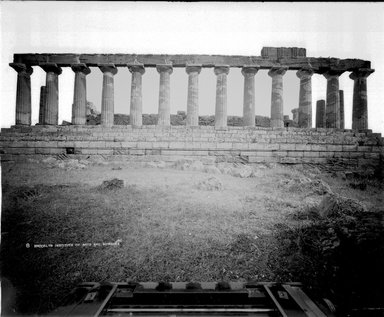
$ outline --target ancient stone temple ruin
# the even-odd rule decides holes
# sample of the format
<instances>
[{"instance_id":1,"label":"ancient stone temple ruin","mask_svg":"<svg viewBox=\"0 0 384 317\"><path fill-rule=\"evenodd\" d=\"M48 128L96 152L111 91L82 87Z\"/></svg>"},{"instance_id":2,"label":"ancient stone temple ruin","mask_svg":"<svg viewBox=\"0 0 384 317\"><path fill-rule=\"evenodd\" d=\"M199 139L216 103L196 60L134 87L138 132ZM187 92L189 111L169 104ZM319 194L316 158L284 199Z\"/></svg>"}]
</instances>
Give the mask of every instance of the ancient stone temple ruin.
<instances>
[{"instance_id":1,"label":"ancient stone temple ruin","mask_svg":"<svg viewBox=\"0 0 384 317\"><path fill-rule=\"evenodd\" d=\"M299 163L319 163L340 162L355 166L378 165L383 155L383 140L380 134L368 130L367 77L374 72L369 61L354 59L322 58L306 57L306 50L302 48L283 48L263 47L260 56L181 55L91 54L15 54L11 66L17 73L16 120L15 125L8 129L2 129L0 138L2 159L21 159L32 156L64 154L78 156L102 155L106 158L173 160L182 157L192 157L214 162L221 161ZM183 67L188 77L188 91L186 121L186 126L170 126L170 78L175 67ZM216 97L214 126L199 126L199 73L203 67L212 69L216 79ZM132 75L129 125L114 125L114 76L121 67L127 67ZM244 87L242 127L233 127L227 125L227 76L232 68L240 68L244 78ZM155 67L159 75L159 97L157 125L143 125L142 88L142 77L148 67ZM268 70L272 85L270 127L261 127L255 125L255 78L259 70ZM103 73L101 116L100 126L86 126L86 79L93 66ZM58 82L63 67L71 67L74 73L74 98L72 108L72 126L58 126ZM299 104L293 112L293 127L284 125L283 77L287 71L295 71L300 81ZM36 65L46 71L46 84L42 87L39 114L39 125L31 126L31 76ZM354 81L352 129L344 129L344 94L339 88L339 76L345 72L350 72L350 78ZM327 83L326 100L319 100L316 104L316 128L312 128L312 77L314 73L323 75Z\"/></svg>"}]
</instances>

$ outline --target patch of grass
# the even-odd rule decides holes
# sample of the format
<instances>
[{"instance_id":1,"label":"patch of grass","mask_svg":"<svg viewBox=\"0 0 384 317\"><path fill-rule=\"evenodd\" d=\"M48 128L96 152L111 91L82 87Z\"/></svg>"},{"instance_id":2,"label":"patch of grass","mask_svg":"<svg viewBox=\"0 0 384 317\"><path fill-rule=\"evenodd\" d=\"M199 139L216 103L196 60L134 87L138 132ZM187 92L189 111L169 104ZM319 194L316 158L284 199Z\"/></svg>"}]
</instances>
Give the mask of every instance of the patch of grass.
<instances>
[{"instance_id":1,"label":"patch of grass","mask_svg":"<svg viewBox=\"0 0 384 317\"><path fill-rule=\"evenodd\" d=\"M378 307L382 304L383 292L380 283L375 284L371 281L384 279L382 268L384 264L384 238L383 213L360 210L359 206L351 204L339 204L336 200L332 200L333 207L326 203L320 204L317 210L313 208L291 215L291 219L299 220L296 224L280 224L275 226L274 235L277 249L270 253L269 261L277 277L282 280L298 280L311 287L321 296L330 298L338 305L338 309L341 315L346 314L353 308L372 307ZM318 212L322 208L328 208L328 211Z\"/></svg>"},{"instance_id":2,"label":"patch of grass","mask_svg":"<svg viewBox=\"0 0 384 317\"><path fill-rule=\"evenodd\" d=\"M18 313L44 313L56 307L64 296L78 283L84 281L122 281L126 280L147 281L199 281L272 279L272 272L266 264L270 243L269 238L258 233L257 220L250 221L246 210L221 209L212 205L208 211L206 204L193 203L186 201L172 200L172 195L162 189L141 189L132 185L111 190L100 190L99 186L94 187L83 185L59 186L38 185L27 187L10 187L4 198L2 224L3 236L1 248L2 261L1 265L2 275L8 278L18 291L16 307ZM121 246L103 247L33 248L37 244L54 244L115 242L118 238L122 240ZM33 199L29 199L30 195L24 193L34 193ZM32 247L26 248L28 242Z\"/></svg>"},{"instance_id":3,"label":"patch of grass","mask_svg":"<svg viewBox=\"0 0 384 317\"><path fill-rule=\"evenodd\" d=\"M320 180L329 186L333 192L362 201L372 210L373 205L381 206L381 189L372 185L365 191L352 189L342 180L303 169L288 168L277 165L263 170L262 177L243 179L226 175L214 175L223 185L222 190L212 191L195 187L210 175L193 171L168 170L124 165L121 170L111 170L111 166L88 165L87 169L65 170L58 168L46 169L34 163L31 167L26 164L22 172L14 169L4 176L1 258L2 275L8 278L17 289L17 312L31 314L43 313L57 306L61 298L81 281L123 281L127 280L146 281L245 281L250 280L267 281L301 281L323 290L331 289L336 294L347 291L353 280L366 289L363 277L370 281L381 276L379 271L381 246L381 227L367 218L355 218L354 214L343 217L337 217L345 206L353 206L342 201L334 206L335 214L331 221L318 210L318 204L323 196L316 190L323 188ZM120 246L28 249L25 243L92 243L113 242L122 239ZM102 181L118 177L124 181L125 187L113 186L113 190L99 190ZM347 307L347 298L356 300L356 295L337 298ZM27 177L26 185L18 186ZM289 182L279 185L281 179ZM349 289L356 291L356 285Z\"/></svg>"}]
</instances>

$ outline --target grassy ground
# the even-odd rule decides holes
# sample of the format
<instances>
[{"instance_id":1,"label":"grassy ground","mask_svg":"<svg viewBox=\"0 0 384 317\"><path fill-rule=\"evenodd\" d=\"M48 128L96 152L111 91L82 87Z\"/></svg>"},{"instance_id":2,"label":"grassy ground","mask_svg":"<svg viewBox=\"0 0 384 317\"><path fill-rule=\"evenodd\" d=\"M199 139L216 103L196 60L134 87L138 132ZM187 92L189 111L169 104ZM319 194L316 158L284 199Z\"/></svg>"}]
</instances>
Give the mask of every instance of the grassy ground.
<instances>
[{"instance_id":1,"label":"grassy ground","mask_svg":"<svg viewBox=\"0 0 384 317\"><path fill-rule=\"evenodd\" d=\"M330 192L357 199L370 210L378 210L384 203L382 184L372 181L367 182L365 190L350 187L351 182L322 172L317 168L261 165L254 168L253 178L234 177L228 174L207 173L200 170L180 170L172 167L158 168L136 163L89 163L68 165L48 162L2 163L2 242L1 246L2 274L16 289L15 306L18 313L43 313L55 307L74 285L83 281L123 281L127 280L146 281L245 281L249 280L268 281L288 281L301 279L313 283L316 278L323 278L325 274L317 274L322 257L311 249L307 254L297 252L297 241L314 227L305 214L320 203L326 194ZM121 239L119 245L34 248L36 244L110 243ZM123 188L107 189L99 187L104 180L120 178L126 183ZM307 273L302 274L303 260ZM213 182L221 186L206 187Z\"/></svg>"}]
</instances>

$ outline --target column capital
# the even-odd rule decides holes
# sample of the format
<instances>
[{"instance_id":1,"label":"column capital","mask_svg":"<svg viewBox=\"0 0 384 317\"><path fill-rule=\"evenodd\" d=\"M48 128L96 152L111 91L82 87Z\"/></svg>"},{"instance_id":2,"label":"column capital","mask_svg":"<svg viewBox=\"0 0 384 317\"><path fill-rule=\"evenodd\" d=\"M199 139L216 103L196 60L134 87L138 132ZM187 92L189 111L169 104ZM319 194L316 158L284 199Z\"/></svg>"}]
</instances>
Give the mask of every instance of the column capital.
<instances>
[{"instance_id":1,"label":"column capital","mask_svg":"<svg viewBox=\"0 0 384 317\"><path fill-rule=\"evenodd\" d=\"M296 76L301 79L301 78L310 77L314 74L314 70L313 69L308 67L309 68L303 68L299 70L296 72Z\"/></svg>"},{"instance_id":2,"label":"column capital","mask_svg":"<svg viewBox=\"0 0 384 317\"><path fill-rule=\"evenodd\" d=\"M345 70L338 70L331 69L327 70L327 71L323 73L323 75L328 81L328 79L337 78L345 72Z\"/></svg>"},{"instance_id":3,"label":"column capital","mask_svg":"<svg viewBox=\"0 0 384 317\"><path fill-rule=\"evenodd\" d=\"M127 64L127 66L130 72L133 73L137 72L141 74L144 74L145 73L145 69L144 64Z\"/></svg>"},{"instance_id":4,"label":"column capital","mask_svg":"<svg viewBox=\"0 0 384 317\"><path fill-rule=\"evenodd\" d=\"M200 74L202 66L201 64L187 64L185 69L187 74L193 73L197 73L196 72L199 74Z\"/></svg>"},{"instance_id":5,"label":"column capital","mask_svg":"<svg viewBox=\"0 0 384 317\"><path fill-rule=\"evenodd\" d=\"M88 75L91 71L89 67L87 67L87 65L83 63L77 63L79 64L75 64L71 65L71 69L76 73L77 72L81 72L86 75Z\"/></svg>"},{"instance_id":6,"label":"column capital","mask_svg":"<svg viewBox=\"0 0 384 317\"><path fill-rule=\"evenodd\" d=\"M57 66L57 64L53 63L40 63L39 65L44 71L48 73L48 72L52 72L58 75L59 75L63 72L62 71L61 67Z\"/></svg>"},{"instance_id":7,"label":"column capital","mask_svg":"<svg viewBox=\"0 0 384 317\"><path fill-rule=\"evenodd\" d=\"M353 70L349 77L353 80L362 78L366 78L372 74L375 70L374 69L364 68L358 68L360 69Z\"/></svg>"},{"instance_id":8,"label":"column capital","mask_svg":"<svg viewBox=\"0 0 384 317\"><path fill-rule=\"evenodd\" d=\"M242 68L241 73L245 76L246 74L253 75L254 75L259 71L260 67L261 66L244 65Z\"/></svg>"},{"instance_id":9,"label":"column capital","mask_svg":"<svg viewBox=\"0 0 384 317\"><path fill-rule=\"evenodd\" d=\"M108 64L98 64L99 69L104 73L108 73L106 72L112 73L112 75L115 75L118 71L117 66L116 68L115 64L110 63Z\"/></svg>"},{"instance_id":10,"label":"column capital","mask_svg":"<svg viewBox=\"0 0 384 317\"><path fill-rule=\"evenodd\" d=\"M158 64L157 66L156 64L156 68L159 74L160 73L165 72L171 74L172 74L173 70L173 66L170 64Z\"/></svg>"},{"instance_id":11,"label":"column capital","mask_svg":"<svg viewBox=\"0 0 384 317\"><path fill-rule=\"evenodd\" d=\"M9 63L9 66L13 68L16 72L21 73L25 72L26 74L31 75L33 72L33 68L29 65L24 64L20 63Z\"/></svg>"},{"instance_id":12,"label":"column capital","mask_svg":"<svg viewBox=\"0 0 384 317\"><path fill-rule=\"evenodd\" d=\"M272 77L279 75L283 76L286 72L288 69L288 67L286 66L280 66L276 67L272 67L269 71L268 74L271 78Z\"/></svg>"},{"instance_id":13,"label":"column capital","mask_svg":"<svg viewBox=\"0 0 384 317\"><path fill-rule=\"evenodd\" d=\"M214 67L214 71L215 75L224 74L228 74L230 69L229 65L217 65Z\"/></svg>"}]
</instances>

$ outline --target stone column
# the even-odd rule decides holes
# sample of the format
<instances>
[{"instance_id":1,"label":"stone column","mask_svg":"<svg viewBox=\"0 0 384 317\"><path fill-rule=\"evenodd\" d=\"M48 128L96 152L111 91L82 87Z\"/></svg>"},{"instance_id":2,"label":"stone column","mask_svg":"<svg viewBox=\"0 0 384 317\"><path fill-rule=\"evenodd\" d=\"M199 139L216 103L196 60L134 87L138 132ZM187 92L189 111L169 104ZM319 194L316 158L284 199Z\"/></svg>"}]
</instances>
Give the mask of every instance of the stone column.
<instances>
[{"instance_id":1,"label":"stone column","mask_svg":"<svg viewBox=\"0 0 384 317\"><path fill-rule=\"evenodd\" d=\"M44 117L46 101L46 86L41 86L40 93L40 97L39 114L39 119L38 123L41 125L44 124Z\"/></svg>"},{"instance_id":2,"label":"stone column","mask_svg":"<svg viewBox=\"0 0 384 317\"><path fill-rule=\"evenodd\" d=\"M130 113L130 124L133 126L142 126L142 76L145 72L144 64L134 64L132 65L127 65L129 70L132 74L131 87Z\"/></svg>"},{"instance_id":3,"label":"stone column","mask_svg":"<svg viewBox=\"0 0 384 317\"><path fill-rule=\"evenodd\" d=\"M312 89L311 78L314 72L311 68L304 68L296 72L297 77L300 79L299 108L298 119L298 126L301 128L312 128Z\"/></svg>"},{"instance_id":4,"label":"stone column","mask_svg":"<svg viewBox=\"0 0 384 317\"><path fill-rule=\"evenodd\" d=\"M244 77L244 84L243 107L243 126L255 126L255 91L254 78L260 67L258 66L249 66L245 65L242 69L242 73Z\"/></svg>"},{"instance_id":5,"label":"stone column","mask_svg":"<svg viewBox=\"0 0 384 317\"><path fill-rule=\"evenodd\" d=\"M325 100L318 100L316 106L316 128L325 128L326 126L326 113L325 104Z\"/></svg>"},{"instance_id":6,"label":"stone column","mask_svg":"<svg viewBox=\"0 0 384 317\"><path fill-rule=\"evenodd\" d=\"M113 126L114 122L114 76L118 71L114 64L98 64L99 68L103 73L103 85L102 92L101 115L101 125L108 127Z\"/></svg>"},{"instance_id":7,"label":"stone column","mask_svg":"<svg viewBox=\"0 0 384 317\"><path fill-rule=\"evenodd\" d=\"M199 126L199 84L198 77L201 71L202 65L194 65L186 65L186 71L188 75L188 88L187 107L187 111L186 126Z\"/></svg>"},{"instance_id":8,"label":"stone column","mask_svg":"<svg viewBox=\"0 0 384 317\"><path fill-rule=\"evenodd\" d=\"M44 111L43 124L48 125L58 125L58 106L59 102L58 79L58 75L62 74L62 69L54 63L42 63L39 65L46 73L46 97Z\"/></svg>"},{"instance_id":9,"label":"stone column","mask_svg":"<svg viewBox=\"0 0 384 317\"><path fill-rule=\"evenodd\" d=\"M367 83L366 78L375 71L372 69L362 68L356 70L351 73L349 77L354 81L353 103L352 118L352 129L368 129L368 114L367 91Z\"/></svg>"},{"instance_id":10,"label":"stone column","mask_svg":"<svg viewBox=\"0 0 384 317\"><path fill-rule=\"evenodd\" d=\"M339 76L345 71L341 70L339 71L333 70L329 70L323 74L327 80L327 86L326 109L326 128L340 128L340 106L339 85Z\"/></svg>"},{"instance_id":11,"label":"stone column","mask_svg":"<svg viewBox=\"0 0 384 317\"><path fill-rule=\"evenodd\" d=\"M78 63L80 64L75 64L71 66L72 69L75 73L74 92L74 96L72 112L72 124L77 125L86 125L86 76L91 72L88 66L82 63Z\"/></svg>"},{"instance_id":12,"label":"stone column","mask_svg":"<svg viewBox=\"0 0 384 317\"><path fill-rule=\"evenodd\" d=\"M159 99L159 103L158 118L157 125L166 126L170 126L170 76L173 71L172 65L166 64L156 65L156 68L160 75Z\"/></svg>"},{"instance_id":13,"label":"stone column","mask_svg":"<svg viewBox=\"0 0 384 317\"><path fill-rule=\"evenodd\" d=\"M340 127L341 129L345 129L344 111L344 94L343 90L339 90L340 107Z\"/></svg>"},{"instance_id":14,"label":"stone column","mask_svg":"<svg viewBox=\"0 0 384 317\"><path fill-rule=\"evenodd\" d=\"M271 127L284 127L283 114L283 75L287 72L288 67L272 67L268 73L269 76L272 77L272 82L271 105Z\"/></svg>"},{"instance_id":15,"label":"stone column","mask_svg":"<svg viewBox=\"0 0 384 317\"><path fill-rule=\"evenodd\" d=\"M214 72L217 77L216 84L216 95L215 116L215 128L218 129L227 127L227 76L230 70L228 65L223 65L214 67Z\"/></svg>"},{"instance_id":16,"label":"stone column","mask_svg":"<svg viewBox=\"0 0 384 317\"><path fill-rule=\"evenodd\" d=\"M291 110L293 117L292 115L292 120L296 125L297 127L299 123L299 108L295 108Z\"/></svg>"},{"instance_id":17,"label":"stone column","mask_svg":"<svg viewBox=\"0 0 384 317\"><path fill-rule=\"evenodd\" d=\"M16 103L16 116L15 125L31 125L31 86L30 75L34 72L31 66L20 63L11 63L8 65L18 72L17 80Z\"/></svg>"}]
</instances>

